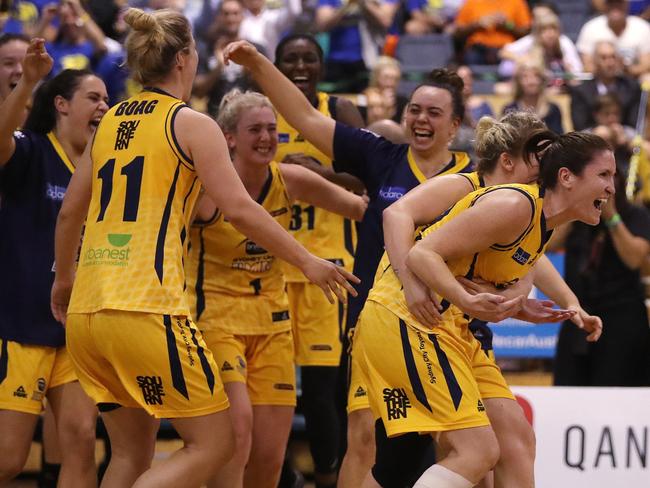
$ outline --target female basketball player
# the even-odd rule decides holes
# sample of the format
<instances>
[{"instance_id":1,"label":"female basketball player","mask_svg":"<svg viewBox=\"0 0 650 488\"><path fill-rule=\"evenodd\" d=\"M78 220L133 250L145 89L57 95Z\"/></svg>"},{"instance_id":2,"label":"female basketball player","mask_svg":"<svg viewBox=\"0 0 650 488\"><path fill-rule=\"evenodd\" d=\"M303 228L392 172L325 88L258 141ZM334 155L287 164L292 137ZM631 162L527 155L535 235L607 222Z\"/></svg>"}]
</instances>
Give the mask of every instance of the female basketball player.
<instances>
[{"instance_id":1,"label":"female basketball player","mask_svg":"<svg viewBox=\"0 0 650 488\"><path fill-rule=\"evenodd\" d=\"M68 346L82 385L101 409L114 454L103 481L107 487L198 487L231 458L234 445L227 399L212 356L189 316L183 267L191 216L202 182L212 200L234 226L274 254L299 267L327 293L344 297L340 287L352 290L346 278L353 278L345 270L309 254L259 205L250 198L229 160L225 139L215 122L187 107L198 59L188 20L180 14L166 9L150 13L130 8L124 19L133 28L126 42L127 61L135 79L147 89L108 111L72 180L58 220L56 232L56 276L52 291L52 308L57 320L66 321ZM169 418L185 444L169 458L151 469L151 465L159 417ZM74 267L81 227L85 219L84 239L75 276Z\"/></svg>"},{"instance_id":2,"label":"female basketball player","mask_svg":"<svg viewBox=\"0 0 650 488\"><path fill-rule=\"evenodd\" d=\"M523 152L528 162L538 159L540 166L540 186L508 184L480 189L464 197L437 222L420 233L422 237L408 253L405 266L440 298L442 319L433 330L410 314L393 265L381 268L365 309L358 334L360 361L370 383L369 396L373 412L381 418L389 437L408 432L430 432L448 455L425 472L414 486L423 488L444 486L458 488L473 487L499 460L499 444L486 414L479 382L487 382L490 390L507 392L507 386L481 349L481 344L471 333L470 318L495 322L516 313L525 296L509 299L490 293L471 294L454 277L479 278L502 288L510 287L525 275L542 255L553 228L568 221L579 220L593 225L599 222L601 205L613 194L614 157L608 144L596 136L579 133L558 136L548 130L531 136ZM591 332L590 339L597 340L601 330L600 320L583 320L583 327Z\"/></svg>"},{"instance_id":3,"label":"female basketball player","mask_svg":"<svg viewBox=\"0 0 650 488\"><path fill-rule=\"evenodd\" d=\"M454 137L464 113L462 98L462 80L456 75L445 70L434 70L428 80L413 91L405 116L405 122L408 144L394 144L365 130L351 128L324 115L314 108L295 86L248 43L240 41L227 46L226 57L250 69L255 79L287 122L324 154L334 159L334 170L344 171L358 177L366 186L370 202L359 231L354 271L362 279L358 297L350 299L345 327L351 334L370 287L383 251L383 239L381 215L385 208L420 183L435 175L469 171L470 162L467 154L451 152L447 146ZM370 439L349 439L348 457L353 470L356 465L368 466L375 457ZM360 486L356 480L347 481L344 465L339 481L340 486ZM343 372L347 372L347 348L343 347L346 361L341 362ZM364 420L351 413L349 423ZM370 425L363 429L354 429L355 432L366 432L372 429ZM364 401L364 391L352 399ZM353 411L356 406L348 401L348 409Z\"/></svg>"},{"instance_id":4,"label":"female basketball player","mask_svg":"<svg viewBox=\"0 0 650 488\"><path fill-rule=\"evenodd\" d=\"M57 214L72 174L107 107L106 89L103 82L89 71L66 70L40 86L35 95L32 111L21 131L15 131L23 121L24 111L35 87L51 70L52 60L44 49L42 40L33 40L28 47L20 80L0 106L0 209L0 228L3 236L0 248L0 260L4 271L0 275L0 450L0 486L21 472L27 457L45 396L54 412L62 459L59 486L94 487L97 483L94 452L97 410L80 386L66 351L64 331L51 314L49 307L49 291L52 285L54 261L54 231Z\"/></svg>"},{"instance_id":5,"label":"female basketball player","mask_svg":"<svg viewBox=\"0 0 650 488\"><path fill-rule=\"evenodd\" d=\"M416 227L435 221L442 213L467 194L479 188L507 183L524 183L535 181L538 175L538 164L527 165L523 157L523 145L532 133L546 127L536 115L526 112L511 112L498 121L485 117L478 123L476 135L476 150L479 157L477 172L464 175L452 175L437 177L419 186L384 212L384 230L388 256L395 268L401 270L399 276L409 310L421 323L434 328L440 317L435 299L427 289L403 264L413 243L412 237ZM475 370L482 399L501 448L501 455L495 469L495 486L528 486L532 485L535 451L534 433L509 390L495 390L488 387L495 383L490 377L500 374L495 366ZM373 472L373 478L383 486L412 484L417 477L416 471L423 466L422 453L430 443L430 437L411 434L386 439L383 425L377 424L377 457ZM528 300L526 309L517 317L531 322L557 322L577 314L576 321L593 320L582 309L577 299L545 256L541 256L535 267L534 283L566 309L560 310L551 308L549 304ZM471 331L481 342L483 351L493 359L491 331L484 322L473 321L470 325ZM506 293L528 294L532 272L527 280L523 280ZM366 387L365 382L361 380L358 367L353 367L352 385ZM476 291L484 290L474 282L462 280L464 284ZM498 294L498 289L486 289ZM354 366L358 366L353 352Z\"/></svg>"},{"instance_id":6,"label":"female basketball player","mask_svg":"<svg viewBox=\"0 0 650 488\"><path fill-rule=\"evenodd\" d=\"M191 232L193 246L188 263L188 279L196 307L195 317L199 328L220 369L230 403L236 439L235 456L219 473L210 485L216 487L275 487L278 481L296 402L294 354L289 305L282 264L275 262L274 256L233 228L209 199L203 199L199 205L198 224ZM274 161L277 145L276 116L270 101L260 93L234 91L224 97L219 109L218 123L224 132L235 168L250 196L263 206L287 230L295 216L291 212L292 203L298 199L313 208L320 207L352 219L361 220L366 206L364 199L330 182L311 171L298 165L279 164Z\"/></svg>"},{"instance_id":7,"label":"female basketball player","mask_svg":"<svg viewBox=\"0 0 650 488\"><path fill-rule=\"evenodd\" d=\"M288 267L285 274L289 298L296 364L300 366L302 412L305 418L307 436L314 464L314 476L317 488L335 486L339 463L341 421L336 403L338 372L341 356L341 337L344 325L345 308L342 303L330 304L313 284L307 282L298 270ZM316 90L324 67L322 50L313 36L298 34L283 38L276 50L275 62L279 70L299 88L314 107L326 116L352 127L363 127L363 120L357 108L347 98L332 96ZM316 255L341 264L352 271L356 240L356 227L350 220L299 200L292 207L291 231L295 238ZM278 151L276 159L286 163L299 164L344 187L360 193L365 189L359 179L349 174L335 172L332 167L332 159L317 149L286 121L282 115L278 115Z\"/></svg>"}]
</instances>

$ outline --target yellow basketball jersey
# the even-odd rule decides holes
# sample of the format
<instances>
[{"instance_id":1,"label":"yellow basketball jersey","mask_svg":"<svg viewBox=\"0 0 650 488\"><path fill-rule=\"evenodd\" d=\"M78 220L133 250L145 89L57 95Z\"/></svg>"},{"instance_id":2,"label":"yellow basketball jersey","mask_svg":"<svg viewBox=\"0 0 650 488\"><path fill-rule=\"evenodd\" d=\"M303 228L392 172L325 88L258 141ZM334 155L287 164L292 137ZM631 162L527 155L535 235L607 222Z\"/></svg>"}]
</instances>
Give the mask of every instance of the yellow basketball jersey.
<instances>
[{"instance_id":1,"label":"yellow basketball jersey","mask_svg":"<svg viewBox=\"0 0 650 488\"><path fill-rule=\"evenodd\" d=\"M93 177L92 194L69 312L90 313L104 309L135 311L174 315L189 315L189 310L184 292L185 278L183 266L191 214L201 187L192 163L178 145L173 127L175 117L186 104L162 91L147 90L113 107L103 118L96 132L91 152Z\"/></svg>"},{"instance_id":2,"label":"yellow basketball jersey","mask_svg":"<svg viewBox=\"0 0 650 488\"><path fill-rule=\"evenodd\" d=\"M463 276L471 279L475 277L491 282L498 288L505 288L515 283L529 272L531 267L544 252L551 234L546 229L545 219L542 211L543 191L537 185L507 184L478 189L464 197L438 220L420 230L415 240L422 238L473 205L481 196L494 191L518 191L527 197L533 210L531 219L525 231L513 242L505 245L495 244L487 249L475 254L446 262L454 276ZM368 299L381 304L409 323L418 323L417 319L408 311L401 285L385 254L377 271L375 282ZM462 315L461 311L440 296L444 315Z\"/></svg>"},{"instance_id":3,"label":"yellow basketball jersey","mask_svg":"<svg viewBox=\"0 0 650 488\"><path fill-rule=\"evenodd\" d=\"M188 291L192 314L202 331L217 328L236 334L270 334L290 329L289 312L283 270L274 256L239 232L219 212L211 222L193 226L191 230L192 247L186 267L189 285ZM285 229L289 227L290 213L290 201L277 163L272 162L267 180L258 201ZM206 320L212 316L216 320Z\"/></svg>"},{"instance_id":4,"label":"yellow basketball jersey","mask_svg":"<svg viewBox=\"0 0 650 488\"><path fill-rule=\"evenodd\" d=\"M345 267L348 271L352 271L354 251L356 244L356 228L353 222L338 215L299 201L295 201L291 209L291 220L289 228L295 238L312 253L320 257L327 259ZM316 160L322 165L332 167L332 160L306 140L278 114L277 126L278 140L278 147L276 158L280 162L287 154L296 153L302 153ZM285 274L287 282L307 282L306 277L296 268L287 264ZM331 117L329 106L330 98L327 93L318 92L318 110L326 116Z\"/></svg>"}]
</instances>

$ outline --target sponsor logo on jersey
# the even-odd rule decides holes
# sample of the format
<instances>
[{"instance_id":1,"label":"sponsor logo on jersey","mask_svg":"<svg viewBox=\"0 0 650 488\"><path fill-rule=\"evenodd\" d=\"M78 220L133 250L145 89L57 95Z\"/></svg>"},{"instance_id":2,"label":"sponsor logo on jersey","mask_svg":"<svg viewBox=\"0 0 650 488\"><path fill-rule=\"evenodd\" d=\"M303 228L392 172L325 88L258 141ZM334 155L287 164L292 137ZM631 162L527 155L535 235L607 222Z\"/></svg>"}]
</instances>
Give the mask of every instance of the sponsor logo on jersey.
<instances>
[{"instance_id":1,"label":"sponsor logo on jersey","mask_svg":"<svg viewBox=\"0 0 650 488\"><path fill-rule=\"evenodd\" d=\"M311 346L310 345L310 350L315 351L331 351L332 349L332 347L330 345L326 344L316 344Z\"/></svg>"},{"instance_id":2,"label":"sponsor logo on jersey","mask_svg":"<svg viewBox=\"0 0 650 488\"><path fill-rule=\"evenodd\" d=\"M289 133L278 133L278 143L289 143L290 141L290 137Z\"/></svg>"},{"instance_id":3,"label":"sponsor logo on jersey","mask_svg":"<svg viewBox=\"0 0 650 488\"><path fill-rule=\"evenodd\" d=\"M267 252L265 249L260 246L258 246L255 242L248 240L247 239L245 250L246 250L246 254L251 255L255 255L266 254Z\"/></svg>"},{"instance_id":4,"label":"sponsor logo on jersey","mask_svg":"<svg viewBox=\"0 0 650 488\"><path fill-rule=\"evenodd\" d=\"M406 189L402 187L393 186L384 187L380 188L379 192L379 196L385 200L391 201L395 201L402 197L406 193Z\"/></svg>"},{"instance_id":5,"label":"sponsor logo on jersey","mask_svg":"<svg viewBox=\"0 0 650 488\"><path fill-rule=\"evenodd\" d=\"M224 362L221 368L221 371L230 371L234 370L234 369L231 364L227 361L224 361Z\"/></svg>"},{"instance_id":6,"label":"sponsor logo on jersey","mask_svg":"<svg viewBox=\"0 0 650 488\"><path fill-rule=\"evenodd\" d=\"M528 261L530 257L530 253L525 252L521 247L519 247L512 256L512 259L518 263L522 265L525 265Z\"/></svg>"},{"instance_id":7,"label":"sponsor logo on jersey","mask_svg":"<svg viewBox=\"0 0 650 488\"><path fill-rule=\"evenodd\" d=\"M28 396L23 386L21 385L14 391L13 395L14 397L25 398Z\"/></svg>"},{"instance_id":8,"label":"sponsor logo on jersey","mask_svg":"<svg viewBox=\"0 0 650 488\"><path fill-rule=\"evenodd\" d=\"M294 390L294 386L292 384L284 383L277 383L273 385L273 387L274 389L287 391L292 391Z\"/></svg>"},{"instance_id":9,"label":"sponsor logo on jersey","mask_svg":"<svg viewBox=\"0 0 650 488\"><path fill-rule=\"evenodd\" d=\"M62 201L66 193L67 187L62 187L57 185L53 185L49 183L46 183L46 198L50 199L50 200L59 202Z\"/></svg>"},{"instance_id":10,"label":"sponsor logo on jersey","mask_svg":"<svg viewBox=\"0 0 650 488\"><path fill-rule=\"evenodd\" d=\"M152 114L159 100L150 100L134 101L130 102L126 101L121 103L117 108L114 114L116 116L121 116L125 115L128 116L135 115Z\"/></svg>"},{"instance_id":11,"label":"sponsor logo on jersey","mask_svg":"<svg viewBox=\"0 0 650 488\"><path fill-rule=\"evenodd\" d=\"M87 248L84 253L82 265L98 265L121 266L128 266L130 250L130 247L126 247L130 242L132 234L107 234L107 240L110 247Z\"/></svg>"}]
</instances>

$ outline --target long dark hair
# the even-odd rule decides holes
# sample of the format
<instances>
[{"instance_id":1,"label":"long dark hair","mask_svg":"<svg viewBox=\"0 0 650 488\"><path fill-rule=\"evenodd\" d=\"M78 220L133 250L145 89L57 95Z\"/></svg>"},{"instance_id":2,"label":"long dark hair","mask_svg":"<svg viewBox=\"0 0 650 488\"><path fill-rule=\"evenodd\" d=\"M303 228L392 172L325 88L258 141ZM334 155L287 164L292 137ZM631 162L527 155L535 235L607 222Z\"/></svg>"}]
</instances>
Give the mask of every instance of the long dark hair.
<instances>
[{"instance_id":1,"label":"long dark hair","mask_svg":"<svg viewBox=\"0 0 650 488\"><path fill-rule=\"evenodd\" d=\"M541 186L552 190L557 184L558 171L563 167L567 167L573 174L580 176L586 167L597 153L608 150L612 151L611 146L602 138L592 133L578 132L572 132L561 135L549 130L545 130L533 134L527 141L524 147L524 157L528 165L532 163L532 157L539 161L539 179Z\"/></svg>"},{"instance_id":2,"label":"long dark hair","mask_svg":"<svg viewBox=\"0 0 650 488\"><path fill-rule=\"evenodd\" d=\"M40 85L35 94L32 108L25 123L24 128L36 133L45 134L51 131L56 125L56 120L57 113L54 103L55 97L60 96L70 101L84 77L93 75L92 71L85 69L79 70L67 69L62 71L54 77Z\"/></svg>"}]
</instances>

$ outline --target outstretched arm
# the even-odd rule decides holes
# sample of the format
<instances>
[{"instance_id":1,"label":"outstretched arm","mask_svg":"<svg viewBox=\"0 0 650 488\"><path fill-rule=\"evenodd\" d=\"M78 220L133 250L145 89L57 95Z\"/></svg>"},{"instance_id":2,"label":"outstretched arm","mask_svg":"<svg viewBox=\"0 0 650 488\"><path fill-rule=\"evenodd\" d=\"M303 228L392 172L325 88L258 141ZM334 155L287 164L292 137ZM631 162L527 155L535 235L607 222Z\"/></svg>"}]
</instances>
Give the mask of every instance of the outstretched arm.
<instances>
[{"instance_id":1,"label":"outstretched arm","mask_svg":"<svg viewBox=\"0 0 650 488\"><path fill-rule=\"evenodd\" d=\"M432 231L412 248L408 255L406 263L410 270L430 288L471 316L479 319L493 322L502 320L517 313L525 297L521 296L508 300L501 296L487 293L472 295L458 282L447 265L447 261L466 257L484 250L497 243L510 242L519 236L528 226L531 216L530 206L522 194L504 190L486 195L479 199L475 205L463 211L440 227Z\"/></svg>"},{"instance_id":2,"label":"outstretched arm","mask_svg":"<svg viewBox=\"0 0 650 488\"><path fill-rule=\"evenodd\" d=\"M367 207L367 203L365 199L338 186L315 173L303 167L294 165L280 164L280 169L284 178L290 198L294 200L300 200L350 219L361 221Z\"/></svg>"},{"instance_id":3,"label":"outstretched arm","mask_svg":"<svg viewBox=\"0 0 650 488\"><path fill-rule=\"evenodd\" d=\"M406 266L406 258L414 243L414 233L417 226L430 223L473 189L466 177L455 175L445 175L431 179L415 188L383 211L383 223L385 246L392 268L402 283L408 308L415 317L424 324L432 326L439 322L440 316L438 310L439 305L435 296Z\"/></svg>"},{"instance_id":4,"label":"outstretched arm","mask_svg":"<svg viewBox=\"0 0 650 488\"><path fill-rule=\"evenodd\" d=\"M15 143L13 133L21 123L25 112L25 108L37 83L51 71L53 61L45 49L43 39L33 39L30 43L23 64L23 74L15 88L0 105L0 148L0 167L7 163L15 151Z\"/></svg>"},{"instance_id":5,"label":"outstretched arm","mask_svg":"<svg viewBox=\"0 0 650 488\"><path fill-rule=\"evenodd\" d=\"M217 124L210 118L192 110L186 109L179 112L175 121L175 130L181 146L194 162L197 173L203 183L210 198L235 228L267 249L272 254L299 268L308 279L321 287L329 300L333 302L331 292L335 293L340 300L345 301L345 295L340 286L353 294L357 294L348 281L359 282L356 278L342 268L312 255L275 221L265 209L253 200L245 189L230 160L225 139Z\"/></svg>"},{"instance_id":6,"label":"outstretched arm","mask_svg":"<svg viewBox=\"0 0 650 488\"><path fill-rule=\"evenodd\" d=\"M316 110L298 88L287 78L265 57L258 52L253 45L245 41L237 41L230 44L225 48L224 55L225 62L233 61L247 68L251 72L254 79L288 123L328 157L333 158L333 148L335 121Z\"/></svg>"}]
</instances>

